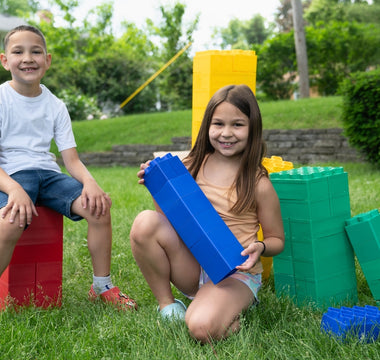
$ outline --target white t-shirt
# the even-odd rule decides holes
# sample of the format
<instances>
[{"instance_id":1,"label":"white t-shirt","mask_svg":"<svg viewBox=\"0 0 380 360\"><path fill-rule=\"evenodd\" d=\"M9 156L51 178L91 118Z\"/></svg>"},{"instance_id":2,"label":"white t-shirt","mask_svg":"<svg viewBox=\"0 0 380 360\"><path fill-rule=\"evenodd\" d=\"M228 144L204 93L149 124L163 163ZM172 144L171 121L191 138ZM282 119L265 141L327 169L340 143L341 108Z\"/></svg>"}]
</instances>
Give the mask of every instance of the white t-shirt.
<instances>
[{"instance_id":1,"label":"white t-shirt","mask_svg":"<svg viewBox=\"0 0 380 360\"><path fill-rule=\"evenodd\" d=\"M36 97L26 97L21 95L12 88L8 81L0 86L0 167L10 175L20 170L33 169L54 170L52 171L61 172L60 168L56 162L55 155L49 151L52 139L54 139L59 151L65 150L71 148L76 147L74 136L72 130L70 117L65 104L48 90L44 85L41 85L42 93Z\"/></svg>"}]
</instances>

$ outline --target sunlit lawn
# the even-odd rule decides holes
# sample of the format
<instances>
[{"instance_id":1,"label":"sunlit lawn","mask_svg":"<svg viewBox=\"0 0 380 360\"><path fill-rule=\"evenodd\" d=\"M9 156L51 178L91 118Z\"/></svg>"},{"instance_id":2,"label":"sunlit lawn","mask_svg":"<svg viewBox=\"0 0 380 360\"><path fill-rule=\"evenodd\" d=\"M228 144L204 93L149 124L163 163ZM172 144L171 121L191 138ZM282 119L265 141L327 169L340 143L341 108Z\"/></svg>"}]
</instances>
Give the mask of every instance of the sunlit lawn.
<instances>
[{"instance_id":1,"label":"sunlit lawn","mask_svg":"<svg viewBox=\"0 0 380 360\"><path fill-rule=\"evenodd\" d=\"M129 233L132 221L141 210L152 207L152 202L147 190L136 182L137 168L126 168L117 167L108 169L90 168L93 174L105 190L110 193L113 199L112 209L114 238L112 271L114 282L139 302L138 312L120 313L100 303L93 305L86 300L91 281L91 266L86 245L86 226L85 222L75 223L65 220L64 234L63 297L62 307L58 309L42 310L29 308L16 313L10 310L0 313L0 359L33 359L243 359L379 359L380 341L370 344L361 344L354 338L343 344L321 332L320 327L322 311L296 307L288 298L276 298L272 275L260 293L261 302L258 307L243 316L241 331L227 340L213 345L200 346L189 337L183 324L168 325L157 318L156 302L132 257L129 241ZM327 164L342 167L348 172L352 215L378 208L380 196L380 171L366 164ZM358 267L359 305L375 304L363 275ZM178 298L188 302L181 294L175 293Z\"/></svg>"}]
</instances>

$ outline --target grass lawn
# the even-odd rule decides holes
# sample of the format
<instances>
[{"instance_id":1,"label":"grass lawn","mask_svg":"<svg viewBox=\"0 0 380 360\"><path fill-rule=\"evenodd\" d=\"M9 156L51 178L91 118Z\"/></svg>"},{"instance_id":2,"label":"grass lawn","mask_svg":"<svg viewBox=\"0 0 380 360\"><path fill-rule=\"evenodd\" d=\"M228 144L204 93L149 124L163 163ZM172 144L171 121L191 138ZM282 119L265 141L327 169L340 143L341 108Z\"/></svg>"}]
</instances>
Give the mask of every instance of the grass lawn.
<instances>
[{"instance_id":1,"label":"grass lawn","mask_svg":"<svg viewBox=\"0 0 380 360\"><path fill-rule=\"evenodd\" d=\"M272 275L260 292L261 303L257 308L243 315L241 331L228 339L212 345L199 345L190 338L183 324L167 324L156 317L156 302L132 257L129 240L129 232L134 217L142 210L153 206L148 191L142 186L137 184L137 167L127 168L116 167L107 169L95 168L90 169L100 184L113 198L112 214L114 235L112 272L114 283L137 300L140 308L137 312L120 313L101 303L93 304L88 302L87 295L91 282L92 271L86 244L86 222L75 223L65 220L64 236L63 299L62 309L45 310L26 308L18 313L8 310L0 313L0 360L85 359L237 359L334 359L380 359L380 340L371 344L361 344L354 338L343 344L321 332L319 328L323 311L297 307L288 299L275 297ZM343 166L349 175L351 207L353 216L379 207L380 191L380 171L367 164L327 164L335 166ZM359 305L375 304L359 266L357 270L358 280ZM181 294L176 293L177 297L189 303Z\"/></svg>"}]
</instances>

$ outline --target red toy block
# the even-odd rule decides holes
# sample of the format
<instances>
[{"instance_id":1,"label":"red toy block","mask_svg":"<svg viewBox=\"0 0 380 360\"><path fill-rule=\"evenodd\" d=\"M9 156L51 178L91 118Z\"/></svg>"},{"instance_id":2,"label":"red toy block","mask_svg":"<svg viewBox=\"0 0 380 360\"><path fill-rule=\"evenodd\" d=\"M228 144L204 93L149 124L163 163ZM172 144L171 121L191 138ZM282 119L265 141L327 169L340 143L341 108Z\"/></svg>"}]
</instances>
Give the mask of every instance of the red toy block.
<instances>
[{"instance_id":1,"label":"red toy block","mask_svg":"<svg viewBox=\"0 0 380 360\"><path fill-rule=\"evenodd\" d=\"M5 308L8 303L19 305L27 305L32 304L39 307L61 306L62 271L63 249L63 216L49 208L37 206L38 217L34 217L31 225L26 229L16 245L11 261L9 265L0 278L0 309Z\"/></svg>"}]
</instances>

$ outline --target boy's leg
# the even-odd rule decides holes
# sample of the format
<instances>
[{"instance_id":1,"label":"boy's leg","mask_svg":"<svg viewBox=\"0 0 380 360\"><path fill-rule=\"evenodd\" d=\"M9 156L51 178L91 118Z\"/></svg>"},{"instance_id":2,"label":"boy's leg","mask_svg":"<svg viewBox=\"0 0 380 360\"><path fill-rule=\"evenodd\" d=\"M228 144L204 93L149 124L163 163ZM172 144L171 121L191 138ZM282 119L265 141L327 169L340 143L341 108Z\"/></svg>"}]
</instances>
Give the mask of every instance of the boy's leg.
<instances>
[{"instance_id":1,"label":"boy's leg","mask_svg":"<svg viewBox=\"0 0 380 360\"><path fill-rule=\"evenodd\" d=\"M94 272L93 281L89 294L90 301L100 296L103 301L113 303L118 307L122 309L137 308L136 302L120 292L119 288L113 286L110 275L111 252L112 242L112 233L110 209L108 209L107 213L97 218L95 214L91 214L90 208L82 208L80 195L81 195L83 188L82 184L73 178L64 174L51 171L43 171L40 175L43 179L40 191L38 201L43 205L51 208L71 219L77 221L83 218L87 221L88 225L87 243L91 258Z\"/></svg>"},{"instance_id":2,"label":"boy's leg","mask_svg":"<svg viewBox=\"0 0 380 360\"><path fill-rule=\"evenodd\" d=\"M88 225L87 242L92 261L94 277L93 278L94 282L90 289L89 296L90 300L93 300L99 296L105 302L112 303L122 310L131 309L137 309L137 305L135 301L120 291L118 287L112 285L110 274L112 239L112 230L110 210L108 209L107 213L97 218L95 214L91 214L90 208L83 209L80 198L78 198L72 203L71 212L82 217L87 221Z\"/></svg>"},{"instance_id":3,"label":"boy's leg","mask_svg":"<svg viewBox=\"0 0 380 360\"><path fill-rule=\"evenodd\" d=\"M72 205L72 212L83 217L88 222L88 231L87 238L88 248L91 256L94 274L96 277L104 277L110 275L110 273L112 238L112 231L110 211L98 218L93 214L91 214L89 208L83 209L80 198L77 198Z\"/></svg>"},{"instance_id":4,"label":"boy's leg","mask_svg":"<svg viewBox=\"0 0 380 360\"><path fill-rule=\"evenodd\" d=\"M20 228L19 225L18 214L16 217L14 223L9 223L9 219L10 213L4 218L0 218L0 276L5 270L9 264L11 260L14 249L17 243L23 232L24 228Z\"/></svg>"},{"instance_id":5,"label":"boy's leg","mask_svg":"<svg viewBox=\"0 0 380 360\"><path fill-rule=\"evenodd\" d=\"M179 290L188 295L195 295L198 289L200 266L191 253L177 234L165 216L155 211L147 210L139 214L133 223L130 236L132 251L136 261L159 304L161 310L175 301L171 290L171 281Z\"/></svg>"},{"instance_id":6,"label":"boy's leg","mask_svg":"<svg viewBox=\"0 0 380 360\"><path fill-rule=\"evenodd\" d=\"M240 323L239 317L242 310L247 309L253 302L255 298L252 292L248 286L239 280L232 278L228 278L215 285L210 281L201 287L187 310L185 320L191 335L196 339L204 343L208 342L212 339L219 340L228 336L239 329Z\"/></svg>"},{"instance_id":7,"label":"boy's leg","mask_svg":"<svg viewBox=\"0 0 380 360\"><path fill-rule=\"evenodd\" d=\"M20 227L20 214L18 211L15 215L12 224L9 220L11 215L11 211L9 211L4 218L0 218L0 276L10 263L14 249L24 230L24 227ZM34 171L20 171L11 175L12 179L19 183L22 187L32 202L35 203L38 191L38 179ZM4 208L8 203L8 195L3 192L0 192L0 214Z\"/></svg>"}]
</instances>

